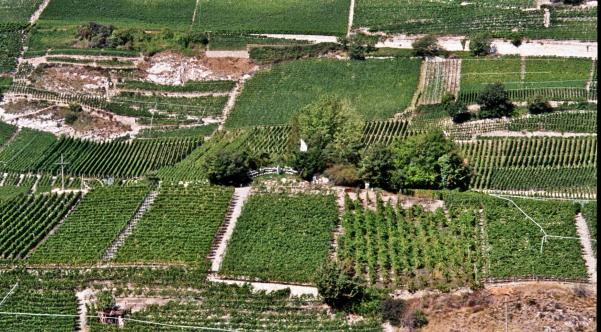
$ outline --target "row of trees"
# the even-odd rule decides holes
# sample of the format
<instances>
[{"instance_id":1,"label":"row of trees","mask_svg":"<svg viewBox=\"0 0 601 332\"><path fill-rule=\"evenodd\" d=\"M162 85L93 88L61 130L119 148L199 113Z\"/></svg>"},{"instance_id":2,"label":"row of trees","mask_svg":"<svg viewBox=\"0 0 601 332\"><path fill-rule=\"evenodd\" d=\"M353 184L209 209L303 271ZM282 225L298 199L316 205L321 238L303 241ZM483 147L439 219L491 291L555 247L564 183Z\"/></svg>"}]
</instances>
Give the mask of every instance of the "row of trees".
<instances>
[{"instance_id":1,"label":"row of trees","mask_svg":"<svg viewBox=\"0 0 601 332\"><path fill-rule=\"evenodd\" d=\"M409 188L436 189L466 189L471 175L470 168L460 155L453 142L447 139L441 131L435 131L397 141L390 146L382 145L375 145L365 148L361 140L364 123L363 119L355 112L347 101L330 96L325 97L303 109L292 121L292 133L289 140L288 149L291 156L292 166L299 171L302 177L309 179L315 174L322 173L339 185L355 185L362 182L378 187L396 191ZM299 143L302 139L307 145L306 151L300 151Z\"/></svg>"}]
</instances>

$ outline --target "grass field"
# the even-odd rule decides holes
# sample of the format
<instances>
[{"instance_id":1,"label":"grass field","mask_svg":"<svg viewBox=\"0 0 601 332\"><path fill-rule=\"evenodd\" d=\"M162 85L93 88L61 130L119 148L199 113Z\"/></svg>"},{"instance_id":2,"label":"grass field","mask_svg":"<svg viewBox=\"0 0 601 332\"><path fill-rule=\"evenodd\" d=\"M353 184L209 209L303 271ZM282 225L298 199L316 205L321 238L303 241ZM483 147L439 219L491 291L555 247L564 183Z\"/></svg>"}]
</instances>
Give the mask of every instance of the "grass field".
<instances>
[{"instance_id":1,"label":"grass field","mask_svg":"<svg viewBox=\"0 0 601 332\"><path fill-rule=\"evenodd\" d=\"M350 0L247 0L243 1L233 0L201 0L198 9L198 16L195 23L195 28L204 31L216 31L274 33L331 34L342 35L346 32Z\"/></svg>"},{"instance_id":2,"label":"grass field","mask_svg":"<svg viewBox=\"0 0 601 332\"><path fill-rule=\"evenodd\" d=\"M258 125L287 124L293 114L325 94L332 94L349 99L353 107L367 120L384 119L404 110L410 103L418 82L420 61L415 59L388 59L385 60L349 61L327 60L313 60L301 61L274 66L271 70L262 71L246 83L233 111L225 124L228 128Z\"/></svg>"},{"instance_id":3,"label":"grass field","mask_svg":"<svg viewBox=\"0 0 601 332\"><path fill-rule=\"evenodd\" d=\"M551 58L525 58L525 69L522 76L521 70L522 60L516 57L504 57L499 59L466 59L462 62L461 75L461 91L481 91L486 84L497 82L503 83L507 89L541 88L564 87L577 87L584 88L592 66L591 60L585 59Z\"/></svg>"},{"instance_id":4,"label":"grass field","mask_svg":"<svg viewBox=\"0 0 601 332\"><path fill-rule=\"evenodd\" d=\"M105 0L100 2L91 0L52 0L40 18L40 23L63 25L86 24L91 21L103 24L111 24L119 27L146 28L168 28L181 29L188 28L191 24L196 1L192 0Z\"/></svg>"},{"instance_id":5,"label":"grass field","mask_svg":"<svg viewBox=\"0 0 601 332\"><path fill-rule=\"evenodd\" d=\"M0 0L0 22L4 23L7 22L12 22L23 23L28 22L30 17L42 2L42 0Z\"/></svg>"},{"instance_id":6,"label":"grass field","mask_svg":"<svg viewBox=\"0 0 601 332\"><path fill-rule=\"evenodd\" d=\"M251 197L244 207L228 246L221 273L225 275L252 277L267 280L311 282L318 267L326 260L334 227L337 221L337 207L333 196L309 195L288 196L277 194L259 194Z\"/></svg>"}]
</instances>

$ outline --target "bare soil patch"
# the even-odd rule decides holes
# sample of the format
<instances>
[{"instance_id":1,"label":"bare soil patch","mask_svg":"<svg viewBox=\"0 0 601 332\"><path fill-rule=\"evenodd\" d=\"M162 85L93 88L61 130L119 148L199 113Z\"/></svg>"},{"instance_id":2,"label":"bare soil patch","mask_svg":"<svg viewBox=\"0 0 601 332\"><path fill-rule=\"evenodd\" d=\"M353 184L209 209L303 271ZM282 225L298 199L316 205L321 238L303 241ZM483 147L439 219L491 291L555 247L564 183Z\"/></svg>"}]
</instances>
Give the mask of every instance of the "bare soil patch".
<instances>
[{"instance_id":1,"label":"bare soil patch","mask_svg":"<svg viewBox=\"0 0 601 332\"><path fill-rule=\"evenodd\" d=\"M59 92L75 94L83 94L104 95L108 86L109 79L107 71L103 69L87 67L77 66L60 65L56 66L52 65L36 70L32 76L33 86L37 88Z\"/></svg>"},{"instance_id":2,"label":"bare soil patch","mask_svg":"<svg viewBox=\"0 0 601 332\"><path fill-rule=\"evenodd\" d=\"M472 293L435 296L429 296L409 301L412 307L421 308L426 314L429 320L428 325L421 331L473 331L483 332L504 331L507 317L508 331L595 331L596 317L596 290L589 285L564 284L553 282L538 282L536 283L517 283L488 286L484 289Z\"/></svg>"}]
</instances>

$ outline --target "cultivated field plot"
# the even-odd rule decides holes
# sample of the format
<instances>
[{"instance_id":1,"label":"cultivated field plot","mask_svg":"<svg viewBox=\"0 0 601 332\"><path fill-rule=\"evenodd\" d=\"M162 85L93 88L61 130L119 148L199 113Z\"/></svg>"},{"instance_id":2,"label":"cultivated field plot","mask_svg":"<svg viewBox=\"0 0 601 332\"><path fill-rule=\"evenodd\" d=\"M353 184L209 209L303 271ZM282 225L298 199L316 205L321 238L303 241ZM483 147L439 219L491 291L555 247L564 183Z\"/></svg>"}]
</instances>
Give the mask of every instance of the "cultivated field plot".
<instances>
[{"instance_id":1,"label":"cultivated field plot","mask_svg":"<svg viewBox=\"0 0 601 332\"><path fill-rule=\"evenodd\" d=\"M288 123L292 115L325 93L336 95L349 99L356 109L366 120L385 119L407 108L416 89L419 73L420 60L412 59L387 59L384 60L350 61L328 60L311 60L294 62L275 66L271 69L260 72L247 82L230 116L226 122L226 127L243 127L257 125L271 125Z\"/></svg>"},{"instance_id":2,"label":"cultivated field plot","mask_svg":"<svg viewBox=\"0 0 601 332\"><path fill-rule=\"evenodd\" d=\"M54 263L90 263L100 260L111 243L126 226L142 202L148 191L148 187L136 186L122 187L114 186L98 188L85 195L76 209L64 222L30 257L30 262L35 264Z\"/></svg>"},{"instance_id":3,"label":"cultivated field plot","mask_svg":"<svg viewBox=\"0 0 601 332\"><path fill-rule=\"evenodd\" d=\"M54 144L57 140L52 134L25 128L22 128L12 142L3 148L0 152L0 169L11 171L27 171L35 169L35 165L37 161L44 157L47 149Z\"/></svg>"},{"instance_id":4,"label":"cultivated field plot","mask_svg":"<svg viewBox=\"0 0 601 332\"><path fill-rule=\"evenodd\" d=\"M575 9L570 6L550 8L550 26L545 29L538 29L528 32L529 37L535 39L544 39L548 38L573 40L592 41L597 41L597 28L598 24L597 11L597 7L581 8Z\"/></svg>"},{"instance_id":5,"label":"cultivated field plot","mask_svg":"<svg viewBox=\"0 0 601 332\"><path fill-rule=\"evenodd\" d=\"M129 142L115 141L100 143L72 138L62 138L46 145L44 150L31 150L40 152L30 158L18 157L22 154L15 154L16 160L7 160L7 168L13 170L35 170L43 172L49 172L55 174L61 168L56 164L63 158L69 165L65 167L66 173L79 176L83 175L87 176L104 177L108 176L135 177L144 175L147 171L156 170L163 166L172 165L184 158L197 147L201 144L201 138L176 138L142 139ZM3 152L7 150L17 143L16 139ZM30 147L35 145L30 144L22 151L29 151ZM4 160L2 152L0 154L0 160ZM35 142L40 139L35 136Z\"/></svg>"},{"instance_id":6,"label":"cultivated field plot","mask_svg":"<svg viewBox=\"0 0 601 332\"><path fill-rule=\"evenodd\" d=\"M2 146L13 136L17 129L17 127L0 121L0 147Z\"/></svg>"},{"instance_id":7,"label":"cultivated field plot","mask_svg":"<svg viewBox=\"0 0 601 332\"><path fill-rule=\"evenodd\" d=\"M4 298L14 286L13 291L3 303L2 307L4 312L26 312L36 314L77 315L77 300L71 283L56 282L54 278L45 277L43 281L39 278L25 273L17 273L13 271L0 273L0 292ZM0 315L0 325L4 331L19 332L41 331L56 332L72 331L76 325L77 321L75 317L63 316L34 316Z\"/></svg>"},{"instance_id":8,"label":"cultivated field plot","mask_svg":"<svg viewBox=\"0 0 601 332\"><path fill-rule=\"evenodd\" d=\"M461 60L457 59L436 59L428 59L424 62L426 75L419 102L420 105L438 104L442 102L442 98L446 93L450 93L456 96L458 95L461 71Z\"/></svg>"},{"instance_id":9,"label":"cultivated field plot","mask_svg":"<svg viewBox=\"0 0 601 332\"><path fill-rule=\"evenodd\" d=\"M197 9L195 28L204 31L214 31L269 33L321 34L330 35L342 35L346 32L350 0L275 0L271 1L253 0L242 1L232 0L215 1L211 0L201 0Z\"/></svg>"},{"instance_id":10,"label":"cultivated field plot","mask_svg":"<svg viewBox=\"0 0 601 332\"><path fill-rule=\"evenodd\" d=\"M17 259L24 258L64 217L80 198L81 194L67 193L69 194L59 194L28 196L22 195L8 202L0 207L0 224L3 228L0 232L0 259Z\"/></svg>"},{"instance_id":11,"label":"cultivated field plot","mask_svg":"<svg viewBox=\"0 0 601 332\"><path fill-rule=\"evenodd\" d=\"M190 185L188 187L178 186L162 186L156 199L137 224L132 234L125 242L118 252L115 260L121 262L166 262L204 264L216 232L223 221L233 192L233 188L212 186Z\"/></svg>"},{"instance_id":12,"label":"cultivated field plot","mask_svg":"<svg viewBox=\"0 0 601 332\"><path fill-rule=\"evenodd\" d=\"M131 314L133 319L159 322L165 324L201 326L209 330L248 331L314 331L318 332L343 331L381 331L380 323L372 318L351 322L342 314L333 314L323 306L321 301L313 298L290 298L286 295L275 293L268 294L252 292L250 288L224 285L220 284L206 285L194 284L194 289L173 291L165 290L146 292L141 289L126 291L116 298L131 296L140 297L139 293L133 293L141 291L150 298L157 297L167 297L172 299L167 305L149 306L138 312ZM150 325L128 320L123 329L105 324L99 324L97 318L91 321L91 331L107 332L112 331L151 331Z\"/></svg>"},{"instance_id":13,"label":"cultivated field plot","mask_svg":"<svg viewBox=\"0 0 601 332\"><path fill-rule=\"evenodd\" d=\"M537 190L570 193L579 196L587 196L596 192L596 174L597 142L596 137L575 137L571 138L549 137L537 137L535 138L500 138L480 139L474 142L461 143L461 150L474 169L475 175L472 180L472 187L478 189L518 190Z\"/></svg>"},{"instance_id":14,"label":"cultivated field plot","mask_svg":"<svg viewBox=\"0 0 601 332\"><path fill-rule=\"evenodd\" d=\"M7 22L24 23L28 22L31 16L38 7L44 0L0 0L0 22L5 23Z\"/></svg>"},{"instance_id":15,"label":"cultivated field plot","mask_svg":"<svg viewBox=\"0 0 601 332\"><path fill-rule=\"evenodd\" d=\"M353 24L355 28L366 27L373 31L379 31L410 34L427 33L466 35L475 32L488 31L496 35L508 34L513 29L532 31L543 29L543 10L522 11L519 7L533 7L533 1L527 0L507 0L503 1L491 0L472 2L466 5L462 5L462 1L458 0L445 1L405 0L392 1L386 0L358 0L356 3L355 16Z\"/></svg>"},{"instance_id":16,"label":"cultivated field plot","mask_svg":"<svg viewBox=\"0 0 601 332\"><path fill-rule=\"evenodd\" d=\"M337 222L337 207L333 196L311 195L257 194L250 197L244 207L232 237L228 244L226 253L220 273L227 276L256 278L264 280L295 282L311 282L317 269L327 258L332 238L332 232Z\"/></svg>"},{"instance_id":17,"label":"cultivated field plot","mask_svg":"<svg viewBox=\"0 0 601 332\"><path fill-rule=\"evenodd\" d=\"M370 284L375 284L414 289L429 287L460 287L476 282L475 268L482 272L482 258L479 229L477 228L478 216L474 211L462 211L455 209L450 211L451 220L447 219L442 209L435 212L424 211L422 207L416 206L407 210L387 204L386 207L379 199L376 211L363 208L361 201L351 201L347 199L345 212L342 219L343 233L339 240L338 256L342 259L350 259L353 263L355 272L365 275Z\"/></svg>"},{"instance_id":18,"label":"cultivated field plot","mask_svg":"<svg viewBox=\"0 0 601 332\"><path fill-rule=\"evenodd\" d=\"M478 93L488 84L500 82L506 87L512 100L526 100L538 93L554 100L574 100L585 99L588 95L586 87L593 65L593 61L586 59L550 58L530 58L522 59L515 57L505 57L498 59L463 59L461 69L461 88L459 98L467 102L474 102Z\"/></svg>"},{"instance_id":19,"label":"cultivated field plot","mask_svg":"<svg viewBox=\"0 0 601 332\"><path fill-rule=\"evenodd\" d=\"M25 24L13 23L6 23L0 19L0 73L12 72L16 67L18 57L22 46L22 42L24 35L23 29L25 28ZM5 89L0 88L0 92Z\"/></svg>"},{"instance_id":20,"label":"cultivated field plot","mask_svg":"<svg viewBox=\"0 0 601 332\"><path fill-rule=\"evenodd\" d=\"M575 216L576 206L571 201L545 201L526 199L511 198L519 207L539 224L548 235L572 237L568 239L548 238L544 245L542 255L540 251L543 234L538 226L531 221L510 202L505 200L485 195L473 193L450 193L445 196L445 204L451 208L461 206L483 209L484 225L486 230L487 246L486 252L488 264L486 276L494 278L513 277L527 277L532 276L586 279L587 274L575 225Z\"/></svg>"},{"instance_id":21,"label":"cultivated field plot","mask_svg":"<svg viewBox=\"0 0 601 332\"><path fill-rule=\"evenodd\" d=\"M111 24L118 27L147 28L169 28L180 29L189 28L192 23L192 18L196 2L195 0L105 0L101 2L90 0L52 0L40 18L40 23L60 26L86 24L92 21L103 24Z\"/></svg>"}]
</instances>

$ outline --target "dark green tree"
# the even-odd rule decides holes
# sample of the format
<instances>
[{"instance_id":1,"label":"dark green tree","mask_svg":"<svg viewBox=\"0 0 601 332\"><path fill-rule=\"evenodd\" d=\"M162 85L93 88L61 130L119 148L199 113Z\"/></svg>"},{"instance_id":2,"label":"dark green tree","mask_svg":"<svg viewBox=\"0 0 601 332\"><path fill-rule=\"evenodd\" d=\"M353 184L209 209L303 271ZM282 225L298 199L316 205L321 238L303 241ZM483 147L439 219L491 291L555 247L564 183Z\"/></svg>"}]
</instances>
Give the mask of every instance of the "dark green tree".
<instances>
[{"instance_id":1,"label":"dark green tree","mask_svg":"<svg viewBox=\"0 0 601 332\"><path fill-rule=\"evenodd\" d=\"M363 153L360 164L359 175L362 181L370 183L370 186L388 189L390 188L392 170L394 169L392 153L388 147L382 144L375 144L367 148Z\"/></svg>"},{"instance_id":2,"label":"dark green tree","mask_svg":"<svg viewBox=\"0 0 601 332\"><path fill-rule=\"evenodd\" d=\"M505 88L502 83L494 83L486 86L482 92L480 92L477 98L477 103L480 105L479 118L497 118L505 116L510 116L514 110L514 106L511 101Z\"/></svg>"},{"instance_id":3,"label":"dark green tree","mask_svg":"<svg viewBox=\"0 0 601 332\"><path fill-rule=\"evenodd\" d=\"M336 308L340 308L351 305L356 302L362 299L364 292L364 281L360 278L355 276L353 272L343 268L341 264L335 261L326 261L316 272L315 279L315 283L318 289L320 295L324 298L324 302L329 305Z\"/></svg>"},{"instance_id":4,"label":"dark green tree","mask_svg":"<svg viewBox=\"0 0 601 332\"><path fill-rule=\"evenodd\" d=\"M484 56L488 55L492 53L492 39L489 34L485 33L481 33L474 36L470 39L469 48L472 55L477 56Z\"/></svg>"},{"instance_id":5,"label":"dark green tree","mask_svg":"<svg viewBox=\"0 0 601 332\"><path fill-rule=\"evenodd\" d=\"M537 95L528 102L528 109L529 113L534 114L539 114L551 112L553 111L553 108L549 102L548 99L541 95Z\"/></svg>"},{"instance_id":6,"label":"dark green tree","mask_svg":"<svg viewBox=\"0 0 601 332\"><path fill-rule=\"evenodd\" d=\"M432 35L427 35L416 40L412 43L413 53L415 56L424 57L429 57L442 55L446 53L444 49L439 45L436 37Z\"/></svg>"},{"instance_id":7,"label":"dark green tree","mask_svg":"<svg viewBox=\"0 0 601 332\"><path fill-rule=\"evenodd\" d=\"M210 183L222 185L239 185L249 183L251 179L247 172L256 167L254 162L245 151L241 151L231 153L225 152L221 152L208 157L204 166L204 170Z\"/></svg>"},{"instance_id":8,"label":"dark green tree","mask_svg":"<svg viewBox=\"0 0 601 332\"><path fill-rule=\"evenodd\" d=\"M467 121L471 118L471 114L468 110L466 104L460 101L456 101L455 95L448 93L443 96L442 102L442 106L455 123L461 123Z\"/></svg>"}]
</instances>

